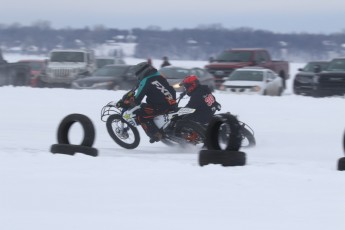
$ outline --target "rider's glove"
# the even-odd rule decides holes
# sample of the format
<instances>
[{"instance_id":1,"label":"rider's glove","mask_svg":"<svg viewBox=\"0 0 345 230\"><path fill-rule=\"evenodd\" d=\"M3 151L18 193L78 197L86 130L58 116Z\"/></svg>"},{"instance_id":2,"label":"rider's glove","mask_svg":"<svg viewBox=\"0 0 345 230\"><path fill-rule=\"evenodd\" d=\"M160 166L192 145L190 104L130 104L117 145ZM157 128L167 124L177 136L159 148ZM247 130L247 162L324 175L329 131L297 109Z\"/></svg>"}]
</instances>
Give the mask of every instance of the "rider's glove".
<instances>
[{"instance_id":1,"label":"rider's glove","mask_svg":"<svg viewBox=\"0 0 345 230\"><path fill-rule=\"evenodd\" d=\"M122 98L123 102L124 101L129 98L132 97L134 97L134 92L132 91L130 91L126 93Z\"/></svg>"},{"instance_id":2,"label":"rider's glove","mask_svg":"<svg viewBox=\"0 0 345 230\"><path fill-rule=\"evenodd\" d=\"M127 106L130 106L131 107L135 106L135 100L134 95L132 95L128 97L122 102Z\"/></svg>"},{"instance_id":3,"label":"rider's glove","mask_svg":"<svg viewBox=\"0 0 345 230\"><path fill-rule=\"evenodd\" d=\"M115 105L117 108L123 107L123 103L122 99L118 101Z\"/></svg>"},{"instance_id":4,"label":"rider's glove","mask_svg":"<svg viewBox=\"0 0 345 230\"><path fill-rule=\"evenodd\" d=\"M135 93L132 91L130 91L124 95L116 104L116 107L120 108L124 108L125 106L125 108L134 107L136 105L135 100L135 96L134 98Z\"/></svg>"},{"instance_id":5,"label":"rider's glove","mask_svg":"<svg viewBox=\"0 0 345 230\"><path fill-rule=\"evenodd\" d=\"M217 101L216 104L217 102L216 106L216 110L219 111L221 110L221 103L220 105Z\"/></svg>"}]
</instances>

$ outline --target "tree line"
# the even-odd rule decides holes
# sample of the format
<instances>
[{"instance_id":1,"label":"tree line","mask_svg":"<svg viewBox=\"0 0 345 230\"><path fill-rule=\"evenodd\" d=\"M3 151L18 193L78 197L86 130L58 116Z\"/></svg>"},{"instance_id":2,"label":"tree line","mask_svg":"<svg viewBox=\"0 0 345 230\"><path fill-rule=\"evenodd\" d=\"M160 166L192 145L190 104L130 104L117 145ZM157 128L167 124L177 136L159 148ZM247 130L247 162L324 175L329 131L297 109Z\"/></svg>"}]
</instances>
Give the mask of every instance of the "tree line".
<instances>
[{"instance_id":1,"label":"tree line","mask_svg":"<svg viewBox=\"0 0 345 230\"><path fill-rule=\"evenodd\" d=\"M162 30L158 27L136 28L126 30L113 28L107 28L101 25L92 27L78 28L69 28L57 29L51 28L50 23L46 21L40 21L28 26L23 26L19 24L5 25L0 25L0 45L3 51L9 50L12 47L20 47L22 52L29 52L46 53L55 48L76 48L83 47L92 48L105 42L110 40L114 40L118 42L133 42L137 43L135 57L142 58L161 58L166 55L171 59L207 60L211 57L214 57L224 49L235 48L264 48L268 49L274 58L290 61L326 60L343 55L345 50L345 33L320 34L302 33L277 33L270 31L247 28L226 29L218 25L188 29L182 29Z\"/></svg>"}]
</instances>

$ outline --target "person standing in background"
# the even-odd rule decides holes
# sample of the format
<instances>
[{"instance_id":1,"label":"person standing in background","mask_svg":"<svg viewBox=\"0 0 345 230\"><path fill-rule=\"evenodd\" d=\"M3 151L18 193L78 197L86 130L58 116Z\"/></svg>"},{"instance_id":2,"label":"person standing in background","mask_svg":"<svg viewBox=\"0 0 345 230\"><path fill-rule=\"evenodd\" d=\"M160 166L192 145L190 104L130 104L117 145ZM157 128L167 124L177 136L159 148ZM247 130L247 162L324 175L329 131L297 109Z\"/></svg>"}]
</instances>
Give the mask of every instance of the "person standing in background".
<instances>
[{"instance_id":1,"label":"person standing in background","mask_svg":"<svg viewBox=\"0 0 345 230\"><path fill-rule=\"evenodd\" d=\"M163 64L162 62L161 67L170 66L171 64L169 61L167 56L164 56L163 59Z\"/></svg>"},{"instance_id":2,"label":"person standing in background","mask_svg":"<svg viewBox=\"0 0 345 230\"><path fill-rule=\"evenodd\" d=\"M151 58L147 58L147 63L152 66L152 59Z\"/></svg>"},{"instance_id":3,"label":"person standing in background","mask_svg":"<svg viewBox=\"0 0 345 230\"><path fill-rule=\"evenodd\" d=\"M2 52L2 51L0 48L0 64L8 63L7 62L3 57Z\"/></svg>"}]
</instances>

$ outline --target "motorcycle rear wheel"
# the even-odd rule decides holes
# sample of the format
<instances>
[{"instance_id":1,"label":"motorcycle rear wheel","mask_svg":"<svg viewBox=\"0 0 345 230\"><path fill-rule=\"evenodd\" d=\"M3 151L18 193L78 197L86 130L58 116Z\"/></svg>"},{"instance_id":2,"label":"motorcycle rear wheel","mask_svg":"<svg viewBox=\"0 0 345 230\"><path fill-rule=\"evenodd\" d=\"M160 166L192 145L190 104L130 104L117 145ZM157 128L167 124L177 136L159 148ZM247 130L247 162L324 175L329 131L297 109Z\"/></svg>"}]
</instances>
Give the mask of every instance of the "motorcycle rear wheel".
<instances>
[{"instance_id":1,"label":"motorcycle rear wheel","mask_svg":"<svg viewBox=\"0 0 345 230\"><path fill-rule=\"evenodd\" d=\"M176 123L176 125L172 135L168 135L164 138L162 140L163 143L167 145L172 147L176 146L195 145L203 144L205 139L206 131L206 129L201 125L195 122L187 120L181 120Z\"/></svg>"},{"instance_id":2,"label":"motorcycle rear wheel","mask_svg":"<svg viewBox=\"0 0 345 230\"><path fill-rule=\"evenodd\" d=\"M112 139L119 145L124 148L129 149L133 149L137 147L139 145L140 141L140 137L138 129L124 120L122 119L121 115L117 114L114 114L109 116L106 122L106 124L107 130Z\"/></svg>"}]
</instances>

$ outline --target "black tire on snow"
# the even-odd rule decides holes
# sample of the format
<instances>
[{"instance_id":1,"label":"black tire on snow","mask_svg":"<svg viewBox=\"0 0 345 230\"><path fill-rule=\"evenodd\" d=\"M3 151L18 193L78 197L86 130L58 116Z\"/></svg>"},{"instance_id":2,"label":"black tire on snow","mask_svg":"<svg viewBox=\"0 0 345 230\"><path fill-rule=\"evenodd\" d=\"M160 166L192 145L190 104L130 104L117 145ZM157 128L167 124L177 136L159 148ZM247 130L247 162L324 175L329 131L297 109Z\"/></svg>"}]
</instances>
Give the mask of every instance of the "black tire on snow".
<instances>
[{"instance_id":1,"label":"black tire on snow","mask_svg":"<svg viewBox=\"0 0 345 230\"><path fill-rule=\"evenodd\" d=\"M338 170L341 171L345 171L345 157L343 157L339 159L338 162Z\"/></svg>"},{"instance_id":2,"label":"black tire on snow","mask_svg":"<svg viewBox=\"0 0 345 230\"><path fill-rule=\"evenodd\" d=\"M79 145L85 146L92 147L93 144L95 139L95 130L92 121L86 116L82 114L71 114L67 116L61 121L61 122L59 126L57 135L58 143L61 144L70 144L68 137L68 132L71 127L75 122L79 122L81 124L84 131L84 137L81 144Z\"/></svg>"},{"instance_id":3,"label":"black tire on snow","mask_svg":"<svg viewBox=\"0 0 345 230\"><path fill-rule=\"evenodd\" d=\"M219 114L213 117L210 122L206 130L205 145L207 149L212 150L222 150L219 141L220 132L220 127L224 124L228 125L230 129L230 133L228 138L226 147L224 150L234 151L238 151L240 149L242 141L242 137L240 133L240 129L241 129L239 122L235 116L230 114L231 113L226 113L224 114Z\"/></svg>"},{"instance_id":4,"label":"black tire on snow","mask_svg":"<svg viewBox=\"0 0 345 230\"><path fill-rule=\"evenodd\" d=\"M220 150L216 153L210 150L201 150L199 153L199 159L198 157L199 164L200 166L204 166L210 164L221 164L222 152L222 150Z\"/></svg>"},{"instance_id":5,"label":"black tire on snow","mask_svg":"<svg viewBox=\"0 0 345 230\"><path fill-rule=\"evenodd\" d=\"M51 152L53 153L57 153L69 155L73 155L77 152L82 153L86 155L93 156L95 157L98 156L98 150L95 148L91 148L93 147L79 145L63 144L55 144L51 146Z\"/></svg>"},{"instance_id":6,"label":"black tire on snow","mask_svg":"<svg viewBox=\"0 0 345 230\"><path fill-rule=\"evenodd\" d=\"M117 114L112 114L114 115L110 115L107 120L106 123L107 130L112 139L119 145L124 148L129 149L133 149L137 147L139 145L140 141L140 137L138 129L122 119L121 115ZM112 124L115 121L120 121L126 124L133 133L134 135L134 139L133 143L126 143L121 140L115 133L113 129Z\"/></svg>"},{"instance_id":7,"label":"black tire on snow","mask_svg":"<svg viewBox=\"0 0 345 230\"><path fill-rule=\"evenodd\" d=\"M201 150L199 153L199 164L200 166L204 166L210 164L220 164L225 167L228 166L244 166L246 162L246 157L244 152L237 151L217 150Z\"/></svg>"},{"instance_id":8,"label":"black tire on snow","mask_svg":"<svg viewBox=\"0 0 345 230\"><path fill-rule=\"evenodd\" d=\"M343 144L344 154L345 152L345 133L344 131L343 140Z\"/></svg>"},{"instance_id":9,"label":"black tire on snow","mask_svg":"<svg viewBox=\"0 0 345 230\"><path fill-rule=\"evenodd\" d=\"M241 128L241 133L243 137L243 139L247 139L248 143L248 145L244 146L243 145L240 147L247 148L256 146L256 141L254 135L249 130L244 127ZM243 144L243 141L242 142Z\"/></svg>"},{"instance_id":10,"label":"black tire on snow","mask_svg":"<svg viewBox=\"0 0 345 230\"><path fill-rule=\"evenodd\" d=\"M223 151L222 157L222 166L244 166L246 163L246 157L244 152L238 151Z\"/></svg>"}]
</instances>

